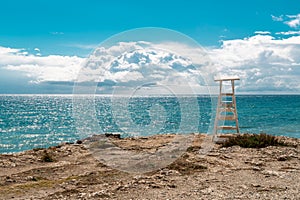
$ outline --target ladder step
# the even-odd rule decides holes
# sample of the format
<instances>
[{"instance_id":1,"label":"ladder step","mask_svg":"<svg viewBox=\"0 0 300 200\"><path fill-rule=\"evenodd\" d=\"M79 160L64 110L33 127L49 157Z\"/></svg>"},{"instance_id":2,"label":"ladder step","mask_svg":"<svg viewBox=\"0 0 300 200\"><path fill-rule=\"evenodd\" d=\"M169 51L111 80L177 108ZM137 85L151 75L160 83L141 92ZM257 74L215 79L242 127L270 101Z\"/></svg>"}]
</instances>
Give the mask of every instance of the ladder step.
<instances>
[{"instance_id":1,"label":"ladder step","mask_svg":"<svg viewBox=\"0 0 300 200\"><path fill-rule=\"evenodd\" d=\"M232 121L236 120L235 116L231 115L226 115L222 116L219 116L219 120L225 120Z\"/></svg>"},{"instance_id":2,"label":"ladder step","mask_svg":"<svg viewBox=\"0 0 300 200\"><path fill-rule=\"evenodd\" d=\"M234 102L231 101L221 101L221 103L229 103L227 104L232 103Z\"/></svg>"},{"instance_id":3,"label":"ladder step","mask_svg":"<svg viewBox=\"0 0 300 200\"><path fill-rule=\"evenodd\" d=\"M235 130L238 128L235 126L219 126L218 129L221 130Z\"/></svg>"},{"instance_id":4,"label":"ladder step","mask_svg":"<svg viewBox=\"0 0 300 200\"><path fill-rule=\"evenodd\" d=\"M221 93L222 96L233 96L235 94L231 93Z\"/></svg>"},{"instance_id":5,"label":"ladder step","mask_svg":"<svg viewBox=\"0 0 300 200\"><path fill-rule=\"evenodd\" d=\"M234 109L231 107L222 107L224 108L219 108L219 111L222 112L234 112Z\"/></svg>"},{"instance_id":6,"label":"ladder step","mask_svg":"<svg viewBox=\"0 0 300 200\"><path fill-rule=\"evenodd\" d=\"M233 103L225 102L227 103L222 102L221 107L233 107Z\"/></svg>"}]
</instances>

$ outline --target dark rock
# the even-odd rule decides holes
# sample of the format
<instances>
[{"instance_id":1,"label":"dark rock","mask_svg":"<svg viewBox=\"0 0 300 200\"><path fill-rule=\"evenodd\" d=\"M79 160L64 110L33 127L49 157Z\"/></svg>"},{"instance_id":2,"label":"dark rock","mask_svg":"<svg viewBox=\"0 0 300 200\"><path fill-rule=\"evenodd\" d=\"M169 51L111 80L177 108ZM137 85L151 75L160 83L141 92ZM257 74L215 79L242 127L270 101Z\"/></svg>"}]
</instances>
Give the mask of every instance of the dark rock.
<instances>
[{"instance_id":1,"label":"dark rock","mask_svg":"<svg viewBox=\"0 0 300 200\"><path fill-rule=\"evenodd\" d=\"M84 143L80 140L77 140L76 143L77 144L81 144Z\"/></svg>"},{"instance_id":2,"label":"dark rock","mask_svg":"<svg viewBox=\"0 0 300 200\"><path fill-rule=\"evenodd\" d=\"M118 139L121 139L121 135L120 134L106 133L105 134L106 137L110 137Z\"/></svg>"},{"instance_id":3,"label":"dark rock","mask_svg":"<svg viewBox=\"0 0 300 200\"><path fill-rule=\"evenodd\" d=\"M286 155L282 155L278 157L277 160L280 161L286 161L290 159L290 157Z\"/></svg>"}]
</instances>

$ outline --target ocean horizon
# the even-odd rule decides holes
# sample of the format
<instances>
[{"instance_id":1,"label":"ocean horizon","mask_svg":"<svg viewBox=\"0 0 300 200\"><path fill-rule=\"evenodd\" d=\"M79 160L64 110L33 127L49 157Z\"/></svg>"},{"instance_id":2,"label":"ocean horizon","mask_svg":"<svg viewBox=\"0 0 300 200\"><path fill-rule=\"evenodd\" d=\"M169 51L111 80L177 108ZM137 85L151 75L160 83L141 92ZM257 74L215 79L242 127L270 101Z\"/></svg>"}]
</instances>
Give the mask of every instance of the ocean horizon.
<instances>
[{"instance_id":1,"label":"ocean horizon","mask_svg":"<svg viewBox=\"0 0 300 200\"><path fill-rule=\"evenodd\" d=\"M128 137L137 135L142 136L171 133L210 133L216 104L215 97L211 97L207 95L184 95L174 96L170 95L152 96L142 96L130 98L120 96L117 101L112 101L112 95L79 95L82 96L94 96L94 102L93 107L96 117L96 127L92 130L86 131L79 128L73 113L73 94L0 94L0 153L12 153L37 148L47 147L59 144L63 142L73 142L86 136L85 131L90 134L113 133L119 133L124 137ZM274 135L281 135L291 137L300 138L300 95L294 94L272 94L240 94L236 96L240 130L243 133L260 133L262 132ZM123 102L130 101L126 104L128 112L128 116L115 116L114 111L123 109ZM79 124L85 124L85 118L82 117ZM197 119L183 122L184 117L192 119ZM92 124L87 120L85 126L88 127ZM81 108L80 112L84 113L87 108ZM187 105L183 111L181 103ZM133 125L142 128L140 129L132 128ZM157 112L157 118L151 112ZM195 101L197 104L195 108Z\"/></svg>"}]
</instances>

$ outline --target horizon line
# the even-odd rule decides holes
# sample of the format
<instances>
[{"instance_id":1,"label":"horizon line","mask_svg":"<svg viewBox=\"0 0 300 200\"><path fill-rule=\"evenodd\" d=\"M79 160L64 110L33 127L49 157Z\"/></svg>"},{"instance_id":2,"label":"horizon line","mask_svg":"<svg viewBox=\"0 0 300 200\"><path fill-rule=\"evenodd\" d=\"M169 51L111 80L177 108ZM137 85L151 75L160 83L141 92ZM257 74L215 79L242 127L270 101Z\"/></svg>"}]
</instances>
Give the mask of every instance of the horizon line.
<instances>
[{"instance_id":1,"label":"horizon line","mask_svg":"<svg viewBox=\"0 0 300 200\"><path fill-rule=\"evenodd\" d=\"M121 94L84 94L64 93L5 93L1 94L0 92L0 96L129 96L131 95ZM211 94L207 93L199 93L183 94L185 93L179 94L173 94L175 95L169 94L165 94L161 93L163 94L153 94L137 95L134 96L138 96L182 96L188 96L203 95L207 95L218 96L218 93ZM235 93L236 96L253 95L267 96L270 95L300 95L300 93Z\"/></svg>"}]
</instances>

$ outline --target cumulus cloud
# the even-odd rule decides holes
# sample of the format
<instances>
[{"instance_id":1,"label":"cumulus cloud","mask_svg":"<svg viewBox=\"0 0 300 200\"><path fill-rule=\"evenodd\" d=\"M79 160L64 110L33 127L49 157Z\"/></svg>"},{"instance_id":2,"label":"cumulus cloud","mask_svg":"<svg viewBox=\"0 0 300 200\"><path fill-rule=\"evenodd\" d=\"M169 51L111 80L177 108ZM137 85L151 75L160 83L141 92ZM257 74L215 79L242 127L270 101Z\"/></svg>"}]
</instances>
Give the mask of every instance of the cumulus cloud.
<instances>
[{"instance_id":1,"label":"cumulus cloud","mask_svg":"<svg viewBox=\"0 0 300 200\"><path fill-rule=\"evenodd\" d=\"M222 46L218 48L207 48L205 53L197 48L184 44L165 42L157 44L143 42L125 43L121 43L108 49L102 48L97 49L94 54L95 61L88 64L87 73L87 77L91 78L93 73L98 75L93 78L101 82L114 83L113 85L141 85L148 82L155 82L159 84L180 85L188 84L194 87L203 85L199 77L207 78L206 75L233 76L239 76L241 79L239 86L239 91L244 92L260 92L264 91L275 92L292 92L296 93L300 91L300 60L299 56L300 50L300 36L293 36L283 39L279 39L269 35L259 34L248 38L223 41ZM164 51L164 49L178 49L174 52ZM110 58L114 61L109 64L105 64ZM101 64L108 67L98 69ZM120 55L119 52L127 52Z\"/></svg>"},{"instance_id":2,"label":"cumulus cloud","mask_svg":"<svg viewBox=\"0 0 300 200\"><path fill-rule=\"evenodd\" d=\"M299 56L300 50L300 36L294 36L284 39L277 39L269 35L256 35L248 38L223 41L222 47L215 49L209 49L209 53L216 66L217 73L227 75L236 75L242 78L239 87L241 91L265 91L300 92L300 60Z\"/></svg>"},{"instance_id":3,"label":"cumulus cloud","mask_svg":"<svg viewBox=\"0 0 300 200\"><path fill-rule=\"evenodd\" d=\"M199 86L200 82L199 71L198 69L189 58L180 55L174 52L171 52L165 48L163 48L163 43L157 44L140 41L138 42L121 42L108 48L101 47L96 49L87 62L84 68L80 71L78 81L79 82L98 81L102 87L109 86L127 88L136 88L140 86L151 87L159 85L163 85L169 87L176 87L180 86L186 89L190 86ZM178 50L181 47L177 45Z\"/></svg>"},{"instance_id":4,"label":"cumulus cloud","mask_svg":"<svg viewBox=\"0 0 300 200\"><path fill-rule=\"evenodd\" d=\"M84 59L76 56L65 56L53 55L45 56L33 55L29 54L22 49L16 49L4 47L0 47L0 68L17 71L23 72L29 77L31 77L32 81L36 83L40 82L55 81L74 81L80 68L80 65L83 60Z\"/></svg>"},{"instance_id":5,"label":"cumulus cloud","mask_svg":"<svg viewBox=\"0 0 300 200\"><path fill-rule=\"evenodd\" d=\"M257 93L261 92L300 93L300 36L289 34L287 38L281 39L276 38L268 34L258 34L244 39L223 40L221 46L208 48L204 50L198 47L172 42L167 42L153 43L141 41L137 42L121 42L109 47L97 47L87 60L76 56L60 56L56 55L42 56L37 56L28 54L24 54L25 49L17 49L0 47L0 67L11 70L20 71L25 73L31 78L32 82L38 83L42 82L61 83L76 81L83 83L96 82L99 90L106 91L105 88L113 88L118 87L122 88L144 86L142 87L174 86L175 89L185 91L187 87L183 87L186 85L196 88L203 86L207 83L201 78L208 76L237 76L241 78L238 87L239 92L250 92ZM84 62L84 68L81 68L81 62Z\"/></svg>"}]
</instances>

